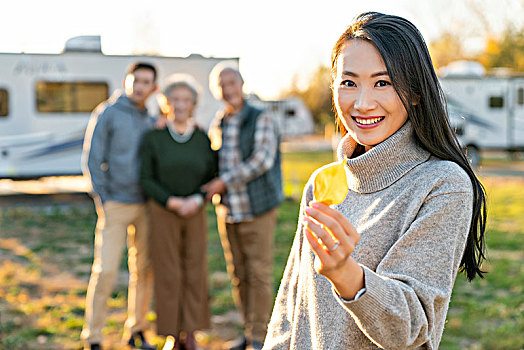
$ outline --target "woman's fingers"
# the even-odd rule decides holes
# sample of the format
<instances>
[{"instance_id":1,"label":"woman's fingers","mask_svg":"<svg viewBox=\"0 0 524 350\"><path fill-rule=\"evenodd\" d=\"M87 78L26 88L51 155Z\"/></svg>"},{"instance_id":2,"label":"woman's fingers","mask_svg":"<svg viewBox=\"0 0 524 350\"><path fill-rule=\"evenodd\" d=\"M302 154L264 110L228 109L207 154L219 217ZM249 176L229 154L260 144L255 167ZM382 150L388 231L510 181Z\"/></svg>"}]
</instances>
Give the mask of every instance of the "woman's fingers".
<instances>
[{"instance_id":1,"label":"woman's fingers","mask_svg":"<svg viewBox=\"0 0 524 350\"><path fill-rule=\"evenodd\" d=\"M305 216L303 220L304 227L312 233L317 239L322 246L324 250L328 252L336 250L340 242L340 241L333 237L333 235L321 224L312 219L311 217Z\"/></svg>"},{"instance_id":2,"label":"woman's fingers","mask_svg":"<svg viewBox=\"0 0 524 350\"><path fill-rule=\"evenodd\" d=\"M321 259L321 261L325 260L328 256L328 252L327 252L323 243L319 241L318 237L306 226L304 228L304 233L309 243L311 248L315 254L316 255Z\"/></svg>"},{"instance_id":3,"label":"woman's fingers","mask_svg":"<svg viewBox=\"0 0 524 350\"><path fill-rule=\"evenodd\" d=\"M313 251L318 258L320 264L316 267L316 271L327 276L335 270L342 266L347 260L354 248L349 243L343 244L339 241L333 238L331 234L322 226L306 216L303 221L304 227L304 233Z\"/></svg>"},{"instance_id":4,"label":"woman's fingers","mask_svg":"<svg viewBox=\"0 0 524 350\"><path fill-rule=\"evenodd\" d=\"M306 208L306 217L311 219L325 229L326 232L329 232L336 241L340 241L342 245L348 246L352 251L359 239L359 235L357 231L345 217L337 211L327 206L321 210L321 208L311 207ZM333 245L326 245L331 248Z\"/></svg>"},{"instance_id":5,"label":"woman's fingers","mask_svg":"<svg viewBox=\"0 0 524 350\"><path fill-rule=\"evenodd\" d=\"M339 270L346 262L350 256L350 252L345 250L344 247L340 246L339 242L335 242L334 247L329 251L324 244L310 227L306 226L304 228L304 234L310 246L317 258L315 260L315 268L317 272L329 278L335 277Z\"/></svg>"},{"instance_id":6,"label":"woman's fingers","mask_svg":"<svg viewBox=\"0 0 524 350\"><path fill-rule=\"evenodd\" d=\"M354 227L344 215L340 212L321 202L310 202L310 207L315 209L324 214L332 218L340 224L343 228L347 235L359 235Z\"/></svg>"},{"instance_id":7,"label":"woman's fingers","mask_svg":"<svg viewBox=\"0 0 524 350\"><path fill-rule=\"evenodd\" d=\"M318 259L316 266L316 271L329 278L335 276L340 267L344 265L353 251L359 239L359 234L350 222L339 212L320 202L312 202L310 207L306 208L305 215L303 218L304 232L313 251L316 255Z\"/></svg>"}]
</instances>

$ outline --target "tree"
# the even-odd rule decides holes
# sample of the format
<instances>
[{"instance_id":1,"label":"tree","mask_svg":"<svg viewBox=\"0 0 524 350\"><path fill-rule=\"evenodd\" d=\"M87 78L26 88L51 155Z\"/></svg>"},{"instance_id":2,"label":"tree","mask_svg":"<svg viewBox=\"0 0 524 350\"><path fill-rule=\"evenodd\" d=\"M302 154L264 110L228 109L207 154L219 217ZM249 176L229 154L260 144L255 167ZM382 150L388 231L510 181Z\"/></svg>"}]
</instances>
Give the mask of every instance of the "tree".
<instances>
[{"instance_id":1,"label":"tree","mask_svg":"<svg viewBox=\"0 0 524 350\"><path fill-rule=\"evenodd\" d=\"M485 43L483 51L467 54L462 44L464 41L455 34L450 32L446 32L429 44L430 51L435 68L440 68L448 64L453 61L466 59L467 60L475 60L479 62L488 70L498 67L505 67L517 72L524 72L524 28L517 29L514 25L508 24L505 29L501 34L497 35L486 32L484 39Z\"/></svg>"},{"instance_id":2,"label":"tree","mask_svg":"<svg viewBox=\"0 0 524 350\"><path fill-rule=\"evenodd\" d=\"M484 51L477 56L477 60L487 68L504 67L509 68L514 71L520 72L524 72L524 28L517 29L514 25L508 25L502 34L498 37L494 36L490 36L486 38L486 46Z\"/></svg>"},{"instance_id":3,"label":"tree","mask_svg":"<svg viewBox=\"0 0 524 350\"><path fill-rule=\"evenodd\" d=\"M440 68L447 65L452 62L458 60L465 59L467 56L463 47L462 40L455 34L451 32L444 32L440 37L433 41L429 44L429 48L430 54L432 58L433 64L436 68Z\"/></svg>"}]
</instances>

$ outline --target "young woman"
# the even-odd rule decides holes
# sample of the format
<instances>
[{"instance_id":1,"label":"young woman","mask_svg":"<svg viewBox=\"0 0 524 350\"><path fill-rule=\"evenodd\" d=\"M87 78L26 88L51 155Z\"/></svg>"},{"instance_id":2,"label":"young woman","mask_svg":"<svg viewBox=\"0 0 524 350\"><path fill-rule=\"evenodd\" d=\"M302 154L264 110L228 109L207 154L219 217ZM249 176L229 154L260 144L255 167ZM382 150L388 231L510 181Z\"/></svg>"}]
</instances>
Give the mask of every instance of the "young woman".
<instances>
[{"instance_id":1,"label":"young woman","mask_svg":"<svg viewBox=\"0 0 524 350\"><path fill-rule=\"evenodd\" d=\"M348 187L342 188L348 194L340 204L329 206L314 200L313 194L316 172L305 187L301 207L298 229L279 291L263 349L437 349L442 335L452 289L458 270L464 271L470 280L482 273L480 266L484 258L484 232L486 215L484 190L461 151L447 118L444 98L422 36L412 24L403 18L371 12L360 15L338 40L332 52L332 87L337 120L344 136L338 148L339 159L343 159Z\"/></svg>"},{"instance_id":2,"label":"young woman","mask_svg":"<svg viewBox=\"0 0 524 350\"><path fill-rule=\"evenodd\" d=\"M193 331L209 327L209 309L208 300L206 246L207 227L203 198L200 187L216 176L217 166L217 157L205 132L197 127L191 117L197 101L197 90L188 78L175 78L166 87L163 92L167 102L167 128L160 130L154 130L145 135L142 148L141 184L144 191L151 199L148 204L150 216L150 246L154 275L154 284L155 306L157 317L157 334L174 337L176 341L166 341L175 348L179 348L181 334L185 332L184 343L185 349L192 350L196 348Z\"/></svg>"}]
</instances>

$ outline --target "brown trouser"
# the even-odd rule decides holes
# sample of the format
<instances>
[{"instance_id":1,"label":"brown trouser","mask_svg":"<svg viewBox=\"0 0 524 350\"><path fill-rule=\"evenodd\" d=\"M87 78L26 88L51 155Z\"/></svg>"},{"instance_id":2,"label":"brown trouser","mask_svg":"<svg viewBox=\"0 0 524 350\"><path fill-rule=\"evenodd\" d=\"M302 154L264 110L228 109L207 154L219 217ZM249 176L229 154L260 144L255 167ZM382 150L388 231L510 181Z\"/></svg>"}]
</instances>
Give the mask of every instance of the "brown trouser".
<instances>
[{"instance_id":1,"label":"brown trouser","mask_svg":"<svg viewBox=\"0 0 524 350\"><path fill-rule=\"evenodd\" d=\"M154 284L155 306L157 317L157 334L165 336L171 335L177 337L181 331L189 332L210 327L209 299L207 285L207 261L206 257L207 229L206 214L204 208L200 208L198 212L187 218L181 217L150 199L148 206L150 213L151 234L150 247L154 273Z\"/></svg>"},{"instance_id":2,"label":"brown trouser","mask_svg":"<svg viewBox=\"0 0 524 350\"><path fill-rule=\"evenodd\" d=\"M273 303L272 256L272 247L277 218L277 210L273 209L257 217L251 221L236 223L226 223L227 208L221 205L216 208L218 229L221 238L228 270L232 282L234 302L242 315L245 329L245 335L248 340L263 342L267 331L267 327Z\"/></svg>"},{"instance_id":3,"label":"brown trouser","mask_svg":"<svg viewBox=\"0 0 524 350\"><path fill-rule=\"evenodd\" d=\"M113 289L118 273L122 254L127 236L129 277L128 298L128 317L125 323L123 338L127 340L132 333L143 330L147 327L146 315L149 310L149 304L151 296L153 282L148 251L148 231L144 204L133 204L111 201L107 201L102 205L95 199L98 218L95 233L95 246L93 266L87 291L85 316L86 320L80 337L90 343L102 343L102 329L104 325L107 311L107 302Z\"/></svg>"}]
</instances>

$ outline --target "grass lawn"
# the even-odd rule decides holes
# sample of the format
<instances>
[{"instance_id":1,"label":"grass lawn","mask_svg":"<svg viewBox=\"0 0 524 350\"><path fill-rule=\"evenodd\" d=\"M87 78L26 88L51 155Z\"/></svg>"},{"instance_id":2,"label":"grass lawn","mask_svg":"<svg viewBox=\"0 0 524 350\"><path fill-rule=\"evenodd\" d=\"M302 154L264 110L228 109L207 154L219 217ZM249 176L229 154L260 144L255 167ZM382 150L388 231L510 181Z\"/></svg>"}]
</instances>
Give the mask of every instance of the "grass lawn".
<instances>
[{"instance_id":1,"label":"grass lawn","mask_svg":"<svg viewBox=\"0 0 524 350\"><path fill-rule=\"evenodd\" d=\"M79 203L67 208L61 207L30 208L18 207L0 209L0 349L79 349L82 343L78 340L83 321L84 300L93 252L93 233L96 217L91 203ZM506 178L483 178L489 197L489 214L487 238L489 262L483 267L489 272L484 279L468 283L463 275L458 276L440 349L522 349L524 345L524 271L522 263L524 256L524 179ZM274 274L276 292L295 232L299 200L303 186L312 170L333 160L331 152L283 154L284 192L289 199L280 206L278 227L275 239ZM235 316L229 281L225 272L225 265L212 208L209 208L208 260L213 329L200 335L199 342L207 348L216 348L223 338L234 338L238 331L238 320ZM122 269L111 301L106 333L107 345L117 350L125 318L127 274L125 260L122 258ZM149 316L153 322L155 316L152 312ZM161 345L161 338L154 341Z\"/></svg>"}]
</instances>

